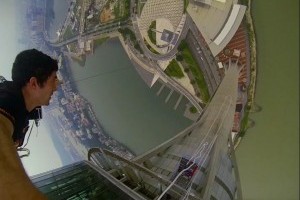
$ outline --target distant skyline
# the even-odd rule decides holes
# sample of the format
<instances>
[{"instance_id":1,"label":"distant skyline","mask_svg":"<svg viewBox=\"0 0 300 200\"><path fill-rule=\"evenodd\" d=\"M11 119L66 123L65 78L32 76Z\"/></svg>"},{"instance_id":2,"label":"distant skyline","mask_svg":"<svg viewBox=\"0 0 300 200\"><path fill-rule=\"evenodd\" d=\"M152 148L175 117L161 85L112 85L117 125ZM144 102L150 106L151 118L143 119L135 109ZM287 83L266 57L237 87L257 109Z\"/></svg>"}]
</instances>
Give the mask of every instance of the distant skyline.
<instances>
[{"instance_id":1,"label":"distant skyline","mask_svg":"<svg viewBox=\"0 0 300 200\"><path fill-rule=\"evenodd\" d=\"M16 6L19 2L17 0L5 0L1 2L0 11L0 20L1 24L0 33L0 75L4 76L6 79L11 80L11 68L15 57L20 50L17 42L21 32L18 32L17 27L17 20L16 18L17 10ZM52 141L50 134L45 127L45 121L42 121L37 136L37 132L36 128L33 128L31 137L27 147L31 150L31 155L28 157L22 158L22 161L27 172L29 176L37 174L60 167L62 164L59 154L56 149Z\"/></svg>"}]
</instances>

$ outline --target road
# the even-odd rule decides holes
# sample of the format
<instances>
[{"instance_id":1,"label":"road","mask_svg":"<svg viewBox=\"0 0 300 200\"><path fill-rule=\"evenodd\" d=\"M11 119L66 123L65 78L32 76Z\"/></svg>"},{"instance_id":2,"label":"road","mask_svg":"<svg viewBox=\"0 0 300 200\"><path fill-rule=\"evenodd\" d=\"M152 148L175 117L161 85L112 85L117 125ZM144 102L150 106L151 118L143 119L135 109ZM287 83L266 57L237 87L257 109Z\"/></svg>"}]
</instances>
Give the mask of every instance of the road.
<instances>
[{"instance_id":1,"label":"road","mask_svg":"<svg viewBox=\"0 0 300 200\"><path fill-rule=\"evenodd\" d=\"M127 21L121 22L115 22L103 25L98 27L93 30L88 31L80 35L75 36L62 42L56 43L52 43L52 41L48 41L52 47L61 47L76 41L82 38L88 39L91 37L97 36L111 32L117 31L119 28L123 28L128 26L128 19Z\"/></svg>"}]
</instances>

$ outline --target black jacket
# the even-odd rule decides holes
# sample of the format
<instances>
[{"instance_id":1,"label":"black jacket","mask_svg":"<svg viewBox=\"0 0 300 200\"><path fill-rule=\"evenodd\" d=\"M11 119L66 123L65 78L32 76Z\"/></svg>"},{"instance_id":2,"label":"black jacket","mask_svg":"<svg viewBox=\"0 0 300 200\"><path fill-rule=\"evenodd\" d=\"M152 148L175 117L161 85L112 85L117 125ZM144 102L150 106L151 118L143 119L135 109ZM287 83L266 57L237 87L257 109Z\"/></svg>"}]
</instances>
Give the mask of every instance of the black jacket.
<instances>
[{"instance_id":1,"label":"black jacket","mask_svg":"<svg viewBox=\"0 0 300 200\"><path fill-rule=\"evenodd\" d=\"M12 123L14 127L14 130L12 138L16 146L22 146L25 136L29 126L30 113L28 112L26 108L24 99L21 90L21 88L15 86L12 81L5 81L1 83L0 84L0 113L8 118Z\"/></svg>"}]
</instances>

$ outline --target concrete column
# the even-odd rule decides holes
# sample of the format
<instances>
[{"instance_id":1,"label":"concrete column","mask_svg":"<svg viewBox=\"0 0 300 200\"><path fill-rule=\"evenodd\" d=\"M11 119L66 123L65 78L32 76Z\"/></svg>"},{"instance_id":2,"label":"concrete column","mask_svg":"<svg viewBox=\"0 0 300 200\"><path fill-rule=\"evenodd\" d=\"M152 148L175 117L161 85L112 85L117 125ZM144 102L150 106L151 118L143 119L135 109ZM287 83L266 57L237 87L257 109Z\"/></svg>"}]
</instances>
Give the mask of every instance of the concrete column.
<instances>
[{"instance_id":1,"label":"concrete column","mask_svg":"<svg viewBox=\"0 0 300 200\"><path fill-rule=\"evenodd\" d=\"M174 107L174 109L175 111L178 107L180 103L183 96L182 94L181 94Z\"/></svg>"},{"instance_id":2,"label":"concrete column","mask_svg":"<svg viewBox=\"0 0 300 200\"><path fill-rule=\"evenodd\" d=\"M158 97L164 88L165 86L164 83L156 94Z\"/></svg>"},{"instance_id":3,"label":"concrete column","mask_svg":"<svg viewBox=\"0 0 300 200\"><path fill-rule=\"evenodd\" d=\"M169 94L165 100L165 102L166 104L169 100L174 91L172 88Z\"/></svg>"}]
</instances>

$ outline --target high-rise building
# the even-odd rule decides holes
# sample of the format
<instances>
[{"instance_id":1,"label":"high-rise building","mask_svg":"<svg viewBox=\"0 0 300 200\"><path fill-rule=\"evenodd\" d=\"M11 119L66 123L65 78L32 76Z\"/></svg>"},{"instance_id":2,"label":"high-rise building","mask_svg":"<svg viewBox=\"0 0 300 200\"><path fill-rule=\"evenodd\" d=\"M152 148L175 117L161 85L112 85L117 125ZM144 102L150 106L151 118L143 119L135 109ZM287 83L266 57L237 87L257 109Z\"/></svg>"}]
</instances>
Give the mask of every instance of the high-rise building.
<instances>
[{"instance_id":1,"label":"high-rise building","mask_svg":"<svg viewBox=\"0 0 300 200\"><path fill-rule=\"evenodd\" d=\"M104 178L101 174L94 169L89 162L83 161L69 165L44 173L31 177L33 184L43 193L50 199L57 200L64 200L66 199L71 200L104 199L111 199L128 200L133 199L108 180Z\"/></svg>"},{"instance_id":2,"label":"high-rise building","mask_svg":"<svg viewBox=\"0 0 300 200\"><path fill-rule=\"evenodd\" d=\"M235 158L231 133L236 105L237 96L239 71L238 61L230 62L225 67L225 76L211 100L203 112L198 121L175 136L162 144L143 154L131 160L125 158L105 149L95 148L89 150L88 155L88 161L76 164L51 172L39 176L32 179L36 186L51 199L151 199L155 200L166 199L219 200L225 200L242 199L238 171ZM105 194L111 194L116 196L106 198Z\"/></svg>"}]
</instances>

